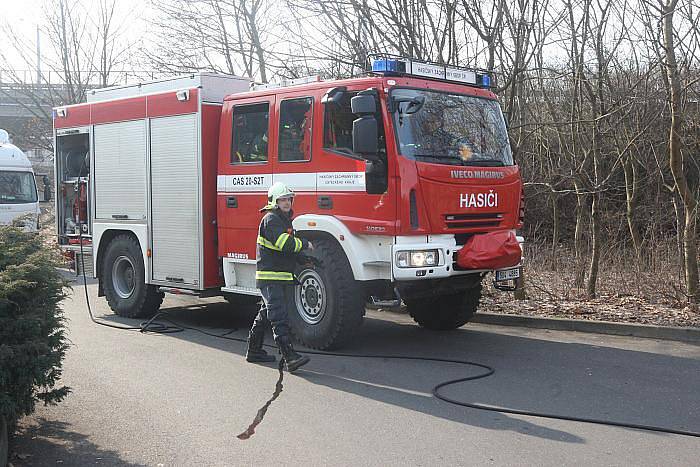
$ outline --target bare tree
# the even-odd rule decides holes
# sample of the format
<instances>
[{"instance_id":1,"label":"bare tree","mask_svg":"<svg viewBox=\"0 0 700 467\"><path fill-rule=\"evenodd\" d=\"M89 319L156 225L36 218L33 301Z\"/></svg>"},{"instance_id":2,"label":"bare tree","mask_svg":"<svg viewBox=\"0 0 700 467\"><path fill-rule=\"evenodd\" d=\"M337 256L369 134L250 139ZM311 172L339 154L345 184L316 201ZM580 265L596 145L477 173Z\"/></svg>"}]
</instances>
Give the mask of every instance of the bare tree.
<instances>
[{"instance_id":1,"label":"bare tree","mask_svg":"<svg viewBox=\"0 0 700 467\"><path fill-rule=\"evenodd\" d=\"M24 37L7 22L0 22L0 32L7 41L7 47L0 51L0 62L5 63L0 69L6 86L0 86L0 95L23 109L24 113L33 116L17 128L19 137L28 148L39 148L50 149L52 145L51 130L51 107L81 102L90 88L115 84L117 77L128 64L127 55L129 43L126 37L124 10L117 11L117 0L101 0L95 9L81 0L50 0L45 3L42 17L38 18L40 36L44 41L42 59L44 70L37 70L37 80L27 80L25 75L9 67L8 51L19 57L18 68L34 68L35 58L30 52L38 48L31 38ZM123 2L119 2L120 8L128 6Z\"/></svg>"},{"instance_id":2,"label":"bare tree","mask_svg":"<svg viewBox=\"0 0 700 467\"><path fill-rule=\"evenodd\" d=\"M266 82L268 78L268 51L272 46L269 31L273 22L280 17L272 0L157 0L152 4L159 14L151 21L156 31L148 48L141 49L148 64L166 72L175 73L194 70L207 70L246 76Z\"/></svg>"},{"instance_id":3,"label":"bare tree","mask_svg":"<svg viewBox=\"0 0 700 467\"><path fill-rule=\"evenodd\" d=\"M661 57L663 61L664 79L668 93L668 102L670 110L670 127L668 143L669 165L678 194L682 201L685 213L683 236L683 248L686 289L689 299L696 303L700 301L700 289L698 267L697 230L698 208L698 193L693 191L689 184L686 170L687 162L686 149L682 139L684 120L686 111L683 101L684 90L681 81L681 72L677 59L678 39L678 32L674 25L674 17L679 6L679 0L659 0L656 5L649 4L649 8L654 10L659 20L662 38L661 47ZM698 30L696 22L693 29Z\"/></svg>"}]
</instances>

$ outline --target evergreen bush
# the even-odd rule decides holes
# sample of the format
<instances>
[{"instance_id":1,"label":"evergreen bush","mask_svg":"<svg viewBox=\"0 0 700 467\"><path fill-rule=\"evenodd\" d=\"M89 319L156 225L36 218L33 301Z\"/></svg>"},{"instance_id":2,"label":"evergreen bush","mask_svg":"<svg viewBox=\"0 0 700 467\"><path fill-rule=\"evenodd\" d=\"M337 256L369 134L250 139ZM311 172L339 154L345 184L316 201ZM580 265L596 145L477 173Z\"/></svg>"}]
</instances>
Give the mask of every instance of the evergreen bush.
<instances>
[{"instance_id":1,"label":"evergreen bush","mask_svg":"<svg viewBox=\"0 0 700 467\"><path fill-rule=\"evenodd\" d=\"M65 333L63 312L59 305L66 296L68 284L56 268L60 263L60 256L57 251L46 246L38 235L25 232L17 227L0 226L0 425L3 418L12 428L19 417L33 413L36 401L50 404L59 402L70 392L69 388L58 385L62 370L61 366L68 344Z\"/></svg>"}]
</instances>

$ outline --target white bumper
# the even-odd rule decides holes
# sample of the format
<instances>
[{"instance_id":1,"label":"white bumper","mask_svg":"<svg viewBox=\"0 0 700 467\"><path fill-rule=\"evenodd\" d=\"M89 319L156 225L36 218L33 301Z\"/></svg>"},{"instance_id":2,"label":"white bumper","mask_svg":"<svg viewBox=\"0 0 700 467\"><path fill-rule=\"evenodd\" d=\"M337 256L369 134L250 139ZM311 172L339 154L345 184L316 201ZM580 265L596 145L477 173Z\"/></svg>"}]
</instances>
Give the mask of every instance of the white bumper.
<instances>
[{"instance_id":1,"label":"white bumper","mask_svg":"<svg viewBox=\"0 0 700 467\"><path fill-rule=\"evenodd\" d=\"M395 243L392 247L392 276L395 281L408 281L432 279L436 279L475 273L483 271L455 271L454 267L453 254L462 247L457 245L453 235L430 235L425 236L396 237ZM427 267L399 267L397 263L397 253L404 251L419 251L422 250L437 250L439 255L438 261L438 265Z\"/></svg>"},{"instance_id":2,"label":"white bumper","mask_svg":"<svg viewBox=\"0 0 700 467\"><path fill-rule=\"evenodd\" d=\"M479 273L491 272L487 269L479 270L455 270L456 263L453 259L455 252L463 247L457 246L454 235L430 235L426 236L397 237L392 248L392 276L394 281L412 281L430 279L435 279ZM399 267L397 263L397 253L404 251L421 251L423 250L438 250L439 254L438 265L427 267ZM522 249L524 241L523 237L517 237Z\"/></svg>"}]
</instances>

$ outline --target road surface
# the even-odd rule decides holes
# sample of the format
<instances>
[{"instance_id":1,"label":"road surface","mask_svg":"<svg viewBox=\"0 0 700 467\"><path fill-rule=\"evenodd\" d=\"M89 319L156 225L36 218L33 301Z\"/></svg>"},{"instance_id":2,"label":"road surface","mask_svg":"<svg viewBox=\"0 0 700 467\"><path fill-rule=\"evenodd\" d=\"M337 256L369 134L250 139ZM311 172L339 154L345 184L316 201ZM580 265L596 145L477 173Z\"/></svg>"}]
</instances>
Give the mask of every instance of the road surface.
<instances>
[{"instance_id":1,"label":"road surface","mask_svg":"<svg viewBox=\"0 0 700 467\"><path fill-rule=\"evenodd\" d=\"M456 364L318 356L295 375L284 375L283 389L250 439L238 439L273 392L279 375L276 367L247 364L243 359L244 345L191 331L162 335L115 330L95 325L88 319L82 286L78 283L64 305L72 344L65 360L63 382L74 391L61 405L38 408L36 414L21 421L22 432L13 442L13 465L216 465L603 465L699 465L700 439L583 423L502 414L454 406L431 397L431 388L437 383L482 371ZM445 388L445 395L461 400L524 409L700 431L700 347L676 342L471 324L457 331L441 333L422 330L403 314L370 311L359 335L345 351L361 353L406 354L477 361L496 368L492 377ZM203 300L168 295L162 308L176 321L220 335L238 327L230 336L245 337L248 317L219 298ZM113 323L139 324L113 315L91 281L89 291L95 314Z\"/></svg>"}]
</instances>

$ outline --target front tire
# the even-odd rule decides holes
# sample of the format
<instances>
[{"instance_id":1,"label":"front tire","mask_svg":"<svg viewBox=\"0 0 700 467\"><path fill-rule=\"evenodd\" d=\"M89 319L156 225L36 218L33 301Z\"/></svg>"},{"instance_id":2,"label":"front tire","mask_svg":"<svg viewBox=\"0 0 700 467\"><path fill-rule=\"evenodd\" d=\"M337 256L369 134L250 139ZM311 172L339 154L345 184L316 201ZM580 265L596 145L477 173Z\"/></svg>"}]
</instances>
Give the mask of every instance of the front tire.
<instances>
[{"instance_id":1,"label":"front tire","mask_svg":"<svg viewBox=\"0 0 700 467\"><path fill-rule=\"evenodd\" d=\"M145 270L140 246L137 240L130 235L123 234L115 237L106 248L101 278L102 278L105 296L110 307L117 315L129 318L152 317L158 310L164 298L164 293L159 291L157 287L145 283Z\"/></svg>"},{"instance_id":2,"label":"front tire","mask_svg":"<svg viewBox=\"0 0 700 467\"><path fill-rule=\"evenodd\" d=\"M320 265L312 268L300 267L296 272L299 283L294 290L294 300L291 306L290 317L291 331L296 340L308 347L321 350L337 348L349 340L362 323L365 303L363 290L355 280L349 263L342 249L334 240L323 238L313 239L314 250L308 253L320 261Z\"/></svg>"},{"instance_id":3,"label":"front tire","mask_svg":"<svg viewBox=\"0 0 700 467\"><path fill-rule=\"evenodd\" d=\"M405 300L410 316L422 327L433 330L451 330L461 327L469 321L477 310L481 296L482 288L481 281L475 287L453 294L410 299Z\"/></svg>"}]
</instances>

